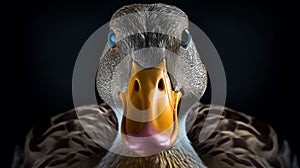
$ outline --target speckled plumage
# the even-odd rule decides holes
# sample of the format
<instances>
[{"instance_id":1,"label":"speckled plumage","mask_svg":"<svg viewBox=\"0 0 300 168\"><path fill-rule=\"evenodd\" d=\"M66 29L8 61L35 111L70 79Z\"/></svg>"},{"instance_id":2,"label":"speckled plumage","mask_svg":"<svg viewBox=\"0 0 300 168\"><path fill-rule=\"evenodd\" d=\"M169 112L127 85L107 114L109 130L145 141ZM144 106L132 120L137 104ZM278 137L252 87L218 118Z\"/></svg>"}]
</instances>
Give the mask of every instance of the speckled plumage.
<instances>
[{"instance_id":1,"label":"speckled plumage","mask_svg":"<svg viewBox=\"0 0 300 168\"><path fill-rule=\"evenodd\" d=\"M182 143L169 151L164 151L158 155L150 157L141 158L120 156L110 153L97 144L86 134L81 126L74 110L67 112L54 117L44 125L33 128L27 137L24 151L18 167L29 168L42 168L47 166L50 168L71 167L75 168L84 167L94 167L100 163L109 167L197 167L190 163L197 162L189 156L190 152L186 152L189 148ZM221 110L220 106L206 105L199 104L191 113L196 114L196 119L187 135L194 149L207 167L240 167L238 168L262 167L266 168L273 167L285 167L283 159L282 155L286 149L279 149L278 141L276 134L270 126L264 123L260 122L245 114L226 108L222 116L217 128L206 141L199 142L198 137L209 109ZM86 106L77 109L77 113L84 114L90 120L94 120L100 118L107 120L110 126L117 129L117 122L116 117L111 109L105 104L101 104L99 109L97 105ZM106 155L111 158L111 164L106 163L100 160ZM107 142L112 142L116 135L112 135ZM187 117L187 122L192 120L191 115ZM102 138L107 140L107 136L103 135ZM98 125L98 127L107 127L104 125ZM286 167L294 167L291 165Z\"/></svg>"}]
</instances>

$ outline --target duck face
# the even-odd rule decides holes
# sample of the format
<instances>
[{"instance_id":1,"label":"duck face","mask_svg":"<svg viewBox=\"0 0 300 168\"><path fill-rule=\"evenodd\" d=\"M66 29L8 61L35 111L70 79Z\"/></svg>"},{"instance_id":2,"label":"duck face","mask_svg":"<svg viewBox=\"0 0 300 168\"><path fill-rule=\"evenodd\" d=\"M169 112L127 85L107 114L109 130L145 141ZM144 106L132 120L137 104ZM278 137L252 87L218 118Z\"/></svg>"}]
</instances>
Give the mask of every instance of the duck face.
<instances>
[{"instance_id":1,"label":"duck face","mask_svg":"<svg viewBox=\"0 0 300 168\"><path fill-rule=\"evenodd\" d=\"M100 59L96 80L97 89L101 98L113 108L116 113L120 108L122 116L117 114L120 125L120 130L122 134L122 140L126 147L140 156L150 156L172 147L175 143L179 128L184 127L179 121L183 118L184 114L187 110L181 104L181 110L177 111L180 99L188 107L187 103L192 103L189 98L194 96L198 101L203 94L206 87L207 78L205 68L194 45L190 34L188 30L188 19L184 12L173 6L161 4L137 4L123 7L114 14L110 23L110 31L108 35L108 43L105 50Z\"/></svg>"}]
</instances>

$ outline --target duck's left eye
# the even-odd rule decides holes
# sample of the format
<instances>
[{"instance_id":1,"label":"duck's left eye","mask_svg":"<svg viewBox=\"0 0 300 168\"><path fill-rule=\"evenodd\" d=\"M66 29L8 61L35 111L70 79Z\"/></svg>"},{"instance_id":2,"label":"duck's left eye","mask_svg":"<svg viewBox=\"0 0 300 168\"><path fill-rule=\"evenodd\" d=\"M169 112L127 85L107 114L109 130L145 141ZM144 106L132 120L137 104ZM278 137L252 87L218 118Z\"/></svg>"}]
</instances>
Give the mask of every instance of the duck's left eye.
<instances>
[{"instance_id":1,"label":"duck's left eye","mask_svg":"<svg viewBox=\"0 0 300 168\"><path fill-rule=\"evenodd\" d=\"M181 35L181 46L184 48L186 48L188 45L191 39L190 33L186 27L182 32Z\"/></svg>"},{"instance_id":2,"label":"duck's left eye","mask_svg":"<svg viewBox=\"0 0 300 168\"><path fill-rule=\"evenodd\" d=\"M113 31L109 31L108 36L108 43L112 48L113 50L117 49L117 39L115 33Z\"/></svg>"}]
</instances>

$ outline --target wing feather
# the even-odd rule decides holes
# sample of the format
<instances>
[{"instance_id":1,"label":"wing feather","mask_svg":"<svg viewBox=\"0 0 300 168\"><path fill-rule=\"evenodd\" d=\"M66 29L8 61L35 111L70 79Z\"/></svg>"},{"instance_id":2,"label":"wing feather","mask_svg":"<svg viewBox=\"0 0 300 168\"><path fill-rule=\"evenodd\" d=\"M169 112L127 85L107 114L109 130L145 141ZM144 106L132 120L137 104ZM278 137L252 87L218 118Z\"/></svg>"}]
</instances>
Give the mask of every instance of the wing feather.
<instances>
[{"instance_id":1,"label":"wing feather","mask_svg":"<svg viewBox=\"0 0 300 168\"><path fill-rule=\"evenodd\" d=\"M23 163L21 167L27 168L37 167L35 168L52 167L58 168L69 167L92 167L96 166L104 155L106 154L107 150L103 148L92 140L89 135L92 133L107 143L112 143L116 135L109 129L113 128L117 129L117 121L114 113L107 104L101 104L100 106L94 105L83 106L58 115L53 117L47 122L32 129L27 136L24 151ZM80 122L91 122L88 131L105 130L102 132L85 132ZM78 116L83 120L79 122ZM107 121L105 122L96 122L98 121Z\"/></svg>"},{"instance_id":2,"label":"wing feather","mask_svg":"<svg viewBox=\"0 0 300 168\"><path fill-rule=\"evenodd\" d=\"M240 112L235 111L231 109L212 105L201 105L195 112L197 116L194 124L188 133L188 136L193 146L200 157L208 167L237 167L241 168L256 167L284 167L279 152L279 147L276 133L274 131L270 126L257 120L252 117ZM205 121L208 120L213 120L218 121L216 118L220 119L216 127L210 135L209 138L204 141L199 141L199 137ZM213 113L208 115L209 110L223 110L222 116ZM208 128L204 130L210 130L214 128ZM187 120L191 120L188 116Z\"/></svg>"}]
</instances>

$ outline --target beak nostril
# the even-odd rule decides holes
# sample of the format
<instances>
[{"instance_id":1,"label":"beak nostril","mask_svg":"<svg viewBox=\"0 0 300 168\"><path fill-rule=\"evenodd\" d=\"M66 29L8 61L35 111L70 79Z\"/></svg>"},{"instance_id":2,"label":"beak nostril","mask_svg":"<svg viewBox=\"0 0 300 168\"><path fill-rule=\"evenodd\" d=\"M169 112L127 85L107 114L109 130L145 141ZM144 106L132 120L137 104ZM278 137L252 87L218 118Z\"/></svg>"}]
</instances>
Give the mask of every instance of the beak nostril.
<instances>
[{"instance_id":1,"label":"beak nostril","mask_svg":"<svg viewBox=\"0 0 300 168\"><path fill-rule=\"evenodd\" d=\"M139 83L136 79L134 82L134 89L137 93L138 92L140 88Z\"/></svg>"},{"instance_id":2,"label":"beak nostril","mask_svg":"<svg viewBox=\"0 0 300 168\"><path fill-rule=\"evenodd\" d=\"M162 91L166 88L165 87L163 79L160 79L157 86L160 91Z\"/></svg>"}]
</instances>

